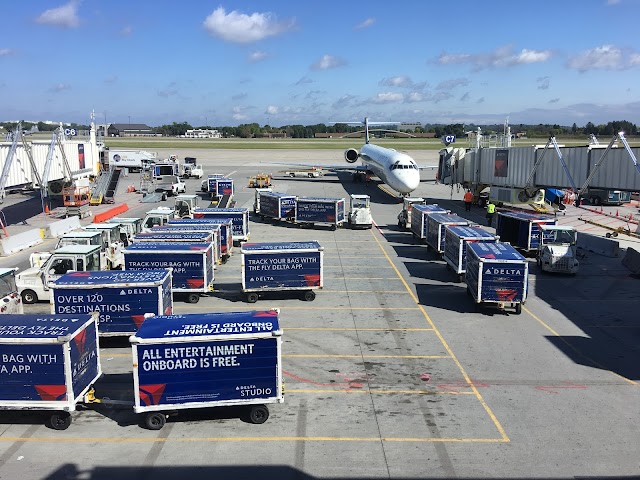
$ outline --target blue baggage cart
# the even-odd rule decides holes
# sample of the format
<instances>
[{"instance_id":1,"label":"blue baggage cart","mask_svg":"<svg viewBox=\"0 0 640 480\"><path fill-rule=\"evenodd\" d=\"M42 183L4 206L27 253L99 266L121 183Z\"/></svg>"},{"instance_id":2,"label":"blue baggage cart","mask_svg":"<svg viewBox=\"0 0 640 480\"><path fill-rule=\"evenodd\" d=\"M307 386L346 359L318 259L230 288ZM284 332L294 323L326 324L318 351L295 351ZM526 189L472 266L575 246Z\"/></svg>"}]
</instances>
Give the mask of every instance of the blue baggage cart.
<instances>
[{"instance_id":1,"label":"blue baggage cart","mask_svg":"<svg viewBox=\"0 0 640 480\"><path fill-rule=\"evenodd\" d=\"M466 271L466 251L468 243L477 242L498 242L497 236L480 227L468 226L450 225L445 227L445 240L444 253L443 257L446 263L458 276L459 281L461 282Z\"/></svg>"},{"instance_id":2,"label":"blue baggage cart","mask_svg":"<svg viewBox=\"0 0 640 480\"><path fill-rule=\"evenodd\" d=\"M431 204L427 205L421 204L415 204L412 209L410 227L413 236L423 243L426 242L428 227L428 216L432 214L447 214L451 212L443 208L436 204Z\"/></svg>"},{"instance_id":3,"label":"blue baggage cart","mask_svg":"<svg viewBox=\"0 0 640 480\"><path fill-rule=\"evenodd\" d=\"M445 226L450 225L469 225L469 221L455 214L438 214L432 214L427 216L427 221L428 225L426 238L427 248L442 254L444 251L445 238L444 231Z\"/></svg>"},{"instance_id":4,"label":"blue baggage cart","mask_svg":"<svg viewBox=\"0 0 640 480\"><path fill-rule=\"evenodd\" d=\"M542 215L524 212L506 211L500 211L497 216L496 233L500 238L501 241L509 243L518 249L526 253L533 252L537 252L539 243L540 225L556 225L556 219L547 215Z\"/></svg>"},{"instance_id":5,"label":"blue baggage cart","mask_svg":"<svg viewBox=\"0 0 640 480\"><path fill-rule=\"evenodd\" d=\"M233 236L234 242L246 241L249 240L250 235L249 228L249 212L248 208L198 208L193 211L193 219L227 218L232 220L233 228Z\"/></svg>"},{"instance_id":6,"label":"blue baggage cart","mask_svg":"<svg viewBox=\"0 0 640 480\"><path fill-rule=\"evenodd\" d=\"M172 219L168 221L166 225L153 227L155 229L168 229L187 231L199 231L216 230L216 225L220 226L220 236L221 250L223 263L227 261L230 256L233 252L234 241L233 234L233 219L226 217L209 217L197 219Z\"/></svg>"}]
</instances>

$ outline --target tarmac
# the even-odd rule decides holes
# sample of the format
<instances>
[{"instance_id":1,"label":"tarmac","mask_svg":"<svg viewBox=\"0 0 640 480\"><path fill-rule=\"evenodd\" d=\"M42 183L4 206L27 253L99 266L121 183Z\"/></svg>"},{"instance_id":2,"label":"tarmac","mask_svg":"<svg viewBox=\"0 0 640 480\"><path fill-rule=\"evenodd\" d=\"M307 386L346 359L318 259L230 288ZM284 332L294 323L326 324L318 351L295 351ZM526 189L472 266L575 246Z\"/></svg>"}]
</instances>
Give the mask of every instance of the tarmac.
<instances>
[{"instance_id":1,"label":"tarmac","mask_svg":"<svg viewBox=\"0 0 640 480\"><path fill-rule=\"evenodd\" d=\"M370 230L307 228L250 218L251 241L317 240L324 248L324 286L312 303L287 294L274 294L251 305L242 299L239 248L228 262L215 270L215 292L193 305L175 300L174 313L219 312L279 308L283 335L284 404L270 406L271 418L261 426L246 423L237 409L226 408L188 411L171 418L161 431L144 430L132 409L91 405L74 413L72 426L64 432L45 428L42 416L32 412L4 412L0 417L0 478L103 478L259 478L263 479L450 478L520 478L631 477L639 475L640 414L640 327L637 323L640 281L620 264L626 248L640 248L639 239L618 229L639 213L636 205L589 210L569 206L557 220L599 237L617 230L621 256L613 258L583 251L578 276L542 274L530 258L529 295L521 315L489 308L478 310L456 276L439 257L397 227L398 200L377 184L352 183L349 174L328 174L318 179L282 178L280 162L342 164L342 151L284 151L183 150L159 151L162 155L196 156L206 173L226 173L235 179L237 206L252 208L254 191L245 186L249 176L262 172L274 174L274 191L321 197L347 197L351 193L370 194L375 227ZM102 338L100 352L104 375L96 385L97 397L132 401L131 354L128 339ZM487 225L483 210L477 207L465 213L461 190L433 183L433 171L423 171L424 181L413 195L423 197L481 225ZM39 195L10 194L4 202L10 235L32 228L45 228L52 218L40 213L19 221L20 214L38 212ZM139 184L137 173L121 178L115 204L126 203L130 209L120 216L143 217L146 211L161 205L173 206L173 198L154 204L140 203L141 194L126 192L127 186ZM0 259L0 266L27 267L30 252L51 249L56 240L47 238L42 245ZM409 151L419 164L435 165L437 152ZM25 305L25 313L50 313L50 304ZM200 179L187 179L187 193L199 193ZM115 206L92 207L94 215Z\"/></svg>"}]
</instances>

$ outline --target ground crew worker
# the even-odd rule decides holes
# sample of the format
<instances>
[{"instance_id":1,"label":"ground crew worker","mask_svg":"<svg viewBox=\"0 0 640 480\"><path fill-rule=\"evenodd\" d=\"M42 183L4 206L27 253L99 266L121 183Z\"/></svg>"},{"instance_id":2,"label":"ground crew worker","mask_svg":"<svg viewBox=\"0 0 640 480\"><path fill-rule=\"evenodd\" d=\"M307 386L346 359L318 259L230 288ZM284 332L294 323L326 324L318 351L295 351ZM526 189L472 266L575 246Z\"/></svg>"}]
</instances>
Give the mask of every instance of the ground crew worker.
<instances>
[{"instance_id":1,"label":"ground crew worker","mask_svg":"<svg viewBox=\"0 0 640 480\"><path fill-rule=\"evenodd\" d=\"M488 221L488 226L491 227L492 225L492 220L495 213L496 206L492 203L490 201L487 205L487 212L486 217Z\"/></svg>"},{"instance_id":2,"label":"ground crew worker","mask_svg":"<svg viewBox=\"0 0 640 480\"><path fill-rule=\"evenodd\" d=\"M473 199L473 195L468 188L464 195L463 199L465 204L465 211L471 211L471 207Z\"/></svg>"}]
</instances>

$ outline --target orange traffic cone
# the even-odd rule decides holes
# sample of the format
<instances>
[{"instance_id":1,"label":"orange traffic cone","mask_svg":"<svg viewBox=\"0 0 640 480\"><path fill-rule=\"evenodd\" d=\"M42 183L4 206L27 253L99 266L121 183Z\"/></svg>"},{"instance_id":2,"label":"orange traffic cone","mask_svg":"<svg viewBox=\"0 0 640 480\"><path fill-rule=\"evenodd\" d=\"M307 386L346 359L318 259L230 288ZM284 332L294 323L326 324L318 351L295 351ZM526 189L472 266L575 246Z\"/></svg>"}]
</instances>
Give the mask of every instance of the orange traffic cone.
<instances>
[{"instance_id":1,"label":"orange traffic cone","mask_svg":"<svg viewBox=\"0 0 640 480\"><path fill-rule=\"evenodd\" d=\"M49 213L49 208L47 204L45 204L44 213L48 213L47 214Z\"/></svg>"},{"instance_id":2,"label":"orange traffic cone","mask_svg":"<svg viewBox=\"0 0 640 480\"><path fill-rule=\"evenodd\" d=\"M616 216L619 216L619 213L617 209L616 212Z\"/></svg>"}]
</instances>

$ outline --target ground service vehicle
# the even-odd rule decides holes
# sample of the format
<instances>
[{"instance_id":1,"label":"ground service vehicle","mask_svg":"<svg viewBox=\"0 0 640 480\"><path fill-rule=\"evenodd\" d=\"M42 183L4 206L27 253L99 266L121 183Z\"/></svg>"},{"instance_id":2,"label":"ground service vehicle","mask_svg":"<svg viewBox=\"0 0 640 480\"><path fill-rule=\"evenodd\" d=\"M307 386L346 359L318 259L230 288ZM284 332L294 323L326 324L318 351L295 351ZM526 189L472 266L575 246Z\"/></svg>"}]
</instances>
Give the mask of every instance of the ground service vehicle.
<instances>
[{"instance_id":1,"label":"ground service vehicle","mask_svg":"<svg viewBox=\"0 0 640 480\"><path fill-rule=\"evenodd\" d=\"M631 201L631 192L616 190L610 190L590 188L585 192L583 192L582 197L587 198L592 205L616 205L620 206Z\"/></svg>"},{"instance_id":2,"label":"ground service vehicle","mask_svg":"<svg viewBox=\"0 0 640 480\"><path fill-rule=\"evenodd\" d=\"M414 205L426 204L424 198L420 197L403 197L403 208L401 212L397 215L398 223L398 227L403 230L406 230L411 224L411 212Z\"/></svg>"},{"instance_id":3,"label":"ground service vehicle","mask_svg":"<svg viewBox=\"0 0 640 480\"><path fill-rule=\"evenodd\" d=\"M271 175L262 173L257 175L249 177L248 188L264 188L271 187L272 183L271 181L272 179Z\"/></svg>"},{"instance_id":4,"label":"ground service vehicle","mask_svg":"<svg viewBox=\"0 0 640 480\"><path fill-rule=\"evenodd\" d=\"M175 210L168 207L158 207L160 208L153 209L147 212L145 218L143 219L141 231L146 232L150 231L153 227L158 226L166 225L170 219L174 218L174 214Z\"/></svg>"},{"instance_id":5,"label":"ground service vehicle","mask_svg":"<svg viewBox=\"0 0 640 480\"><path fill-rule=\"evenodd\" d=\"M120 229L121 235L121 239L125 247L128 245L136 234L141 232L142 228L142 218L126 217L114 217L105 221L108 223L113 223L118 224Z\"/></svg>"},{"instance_id":6,"label":"ground service vehicle","mask_svg":"<svg viewBox=\"0 0 640 480\"><path fill-rule=\"evenodd\" d=\"M144 425L151 430L159 430L164 426L168 415L187 409L227 406L246 407L248 421L255 424L263 424L269 417L268 403L283 403L282 360L282 331L279 325L278 310L155 316L147 318L135 335L130 338L133 360L134 412L145 415Z\"/></svg>"},{"instance_id":7,"label":"ground service vehicle","mask_svg":"<svg viewBox=\"0 0 640 480\"><path fill-rule=\"evenodd\" d=\"M574 275L578 272L579 266L576 249L577 233L575 229L571 226L561 225L540 225L539 232L539 239L537 255L537 262L543 272L566 273Z\"/></svg>"},{"instance_id":8,"label":"ground service vehicle","mask_svg":"<svg viewBox=\"0 0 640 480\"><path fill-rule=\"evenodd\" d=\"M350 194L350 207L348 217L348 223L351 228L371 228L373 223L370 205L370 195L364 195Z\"/></svg>"},{"instance_id":9,"label":"ground service vehicle","mask_svg":"<svg viewBox=\"0 0 640 480\"><path fill-rule=\"evenodd\" d=\"M292 178L297 177L312 178L316 178L320 177L324 174L322 170L316 167L312 167L311 169L295 170L284 171L283 173L284 175Z\"/></svg>"},{"instance_id":10,"label":"ground service vehicle","mask_svg":"<svg viewBox=\"0 0 640 480\"><path fill-rule=\"evenodd\" d=\"M123 268L124 262L123 255L124 243L121 237L120 226L118 224L103 222L105 223L92 223L82 228L88 231L99 231L105 233L107 238L103 238L103 251L107 261L106 269L110 270Z\"/></svg>"},{"instance_id":11,"label":"ground service vehicle","mask_svg":"<svg viewBox=\"0 0 640 480\"><path fill-rule=\"evenodd\" d=\"M156 181L156 186L155 190L165 192L170 196L175 195L186 192L186 185L179 176L175 175L165 175L159 177Z\"/></svg>"},{"instance_id":12,"label":"ground service vehicle","mask_svg":"<svg viewBox=\"0 0 640 480\"><path fill-rule=\"evenodd\" d=\"M94 230L90 231L84 230L74 230L64 234L59 238L54 250L71 245L92 245L104 247L101 253L101 260L100 265L103 270L109 269L106 254L106 249L108 246L108 233ZM51 252L33 252L29 258L31 267L40 267L47 258L51 257Z\"/></svg>"},{"instance_id":13,"label":"ground service vehicle","mask_svg":"<svg viewBox=\"0 0 640 480\"><path fill-rule=\"evenodd\" d=\"M137 150L105 149L108 156L109 167L120 168L127 168L133 171L139 171L149 164L156 162L156 155L147 151Z\"/></svg>"},{"instance_id":14,"label":"ground service vehicle","mask_svg":"<svg viewBox=\"0 0 640 480\"><path fill-rule=\"evenodd\" d=\"M23 305L21 297L18 292L15 279L16 268L0 268L0 314L23 314Z\"/></svg>"},{"instance_id":15,"label":"ground service vehicle","mask_svg":"<svg viewBox=\"0 0 640 480\"><path fill-rule=\"evenodd\" d=\"M175 197L174 210L175 211L174 216L176 218L193 218L193 213L194 209L198 208L199 201L200 197L198 195L190 194L182 194Z\"/></svg>"},{"instance_id":16,"label":"ground service vehicle","mask_svg":"<svg viewBox=\"0 0 640 480\"><path fill-rule=\"evenodd\" d=\"M16 285L24 303L31 304L40 301L50 301L51 284L63 275L71 271L84 272L100 271L100 262L101 246L91 245L70 245L54 251L40 267L32 267L16 274Z\"/></svg>"}]
</instances>

